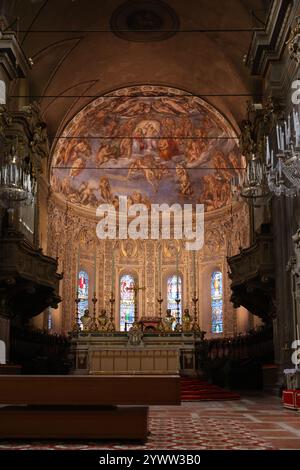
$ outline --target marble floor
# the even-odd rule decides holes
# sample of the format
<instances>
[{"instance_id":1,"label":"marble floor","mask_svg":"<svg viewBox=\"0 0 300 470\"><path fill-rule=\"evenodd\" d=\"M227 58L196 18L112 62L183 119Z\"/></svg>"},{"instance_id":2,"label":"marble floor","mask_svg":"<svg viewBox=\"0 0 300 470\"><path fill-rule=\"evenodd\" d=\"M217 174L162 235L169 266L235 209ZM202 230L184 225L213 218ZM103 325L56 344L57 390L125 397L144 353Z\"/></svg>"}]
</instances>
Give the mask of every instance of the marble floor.
<instances>
[{"instance_id":1,"label":"marble floor","mask_svg":"<svg viewBox=\"0 0 300 470\"><path fill-rule=\"evenodd\" d=\"M114 449L118 450L127 449L183 449L187 450L222 449L259 449L264 450L271 449L300 449L300 413L284 409L279 398L270 396L266 397L262 396L245 395L238 401L225 401L185 402L179 407L150 407L150 435L147 443L143 444L122 442L42 442L18 442L0 441L0 449L46 449L79 449L89 450L102 449Z\"/></svg>"}]
</instances>

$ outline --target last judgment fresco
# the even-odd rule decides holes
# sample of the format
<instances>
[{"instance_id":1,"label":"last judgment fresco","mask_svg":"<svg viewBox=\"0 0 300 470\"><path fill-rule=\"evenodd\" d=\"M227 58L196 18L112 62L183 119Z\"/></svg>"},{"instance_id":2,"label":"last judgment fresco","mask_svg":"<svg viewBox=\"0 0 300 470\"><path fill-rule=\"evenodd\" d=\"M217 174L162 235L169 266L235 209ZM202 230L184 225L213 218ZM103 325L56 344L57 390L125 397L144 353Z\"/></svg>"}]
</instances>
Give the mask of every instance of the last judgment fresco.
<instances>
[{"instance_id":1,"label":"last judgment fresco","mask_svg":"<svg viewBox=\"0 0 300 470\"><path fill-rule=\"evenodd\" d=\"M216 110L199 98L178 90L164 87L144 86L119 90L96 99L73 118L59 138L53 157L51 182L52 190L62 196L71 203L95 208L101 203L113 203L117 207L119 195L127 195L129 204L142 203L148 205L152 203L204 203L206 211L217 209L231 203L231 178L238 177L244 164L238 150L236 136L228 124Z\"/></svg>"}]
</instances>

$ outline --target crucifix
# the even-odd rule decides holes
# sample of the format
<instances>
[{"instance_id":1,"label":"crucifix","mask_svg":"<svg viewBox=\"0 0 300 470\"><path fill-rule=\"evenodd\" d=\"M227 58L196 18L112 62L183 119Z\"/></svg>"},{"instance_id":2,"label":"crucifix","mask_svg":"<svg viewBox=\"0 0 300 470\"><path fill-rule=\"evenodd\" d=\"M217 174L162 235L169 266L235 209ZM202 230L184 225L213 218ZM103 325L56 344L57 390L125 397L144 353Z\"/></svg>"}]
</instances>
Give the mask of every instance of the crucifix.
<instances>
[{"instance_id":1,"label":"crucifix","mask_svg":"<svg viewBox=\"0 0 300 470\"><path fill-rule=\"evenodd\" d=\"M133 291L134 293L134 323L138 321L138 317L137 302L137 295L139 290L144 290L147 288L145 287L134 286L132 287L127 287L126 290L129 291Z\"/></svg>"}]
</instances>

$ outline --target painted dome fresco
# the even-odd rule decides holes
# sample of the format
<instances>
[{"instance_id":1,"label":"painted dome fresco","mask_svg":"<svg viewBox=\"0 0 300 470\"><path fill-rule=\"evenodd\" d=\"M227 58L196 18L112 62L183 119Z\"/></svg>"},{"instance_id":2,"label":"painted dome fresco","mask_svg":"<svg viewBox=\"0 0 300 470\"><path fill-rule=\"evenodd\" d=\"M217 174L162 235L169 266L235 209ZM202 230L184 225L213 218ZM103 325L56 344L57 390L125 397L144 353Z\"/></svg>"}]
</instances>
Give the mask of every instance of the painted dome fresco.
<instances>
[{"instance_id":1,"label":"painted dome fresco","mask_svg":"<svg viewBox=\"0 0 300 470\"><path fill-rule=\"evenodd\" d=\"M236 136L228 123L216 110L201 99L180 90L167 87L149 86L139 86L119 90L96 99L80 111L67 126L59 138L54 153L52 163L51 184L53 192L59 194L72 204L94 208L103 202L117 204L119 195L127 195L129 203L181 203L203 203L207 211L217 209L231 203L231 178L238 175L244 165L243 159L239 154Z\"/></svg>"}]
</instances>

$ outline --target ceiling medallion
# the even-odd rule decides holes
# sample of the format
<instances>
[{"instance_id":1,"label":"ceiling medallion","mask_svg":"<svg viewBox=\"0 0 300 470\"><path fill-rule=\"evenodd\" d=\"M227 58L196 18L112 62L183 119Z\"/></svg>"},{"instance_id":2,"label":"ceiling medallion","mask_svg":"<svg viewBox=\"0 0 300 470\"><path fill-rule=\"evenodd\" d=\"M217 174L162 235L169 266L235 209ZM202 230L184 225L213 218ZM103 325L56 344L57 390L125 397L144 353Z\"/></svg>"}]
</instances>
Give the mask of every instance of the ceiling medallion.
<instances>
[{"instance_id":1,"label":"ceiling medallion","mask_svg":"<svg viewBox=\"0 0 300 470\"><path fill-rule=\"evenodd\" d=\"M111 18L110 25L113 32L120 38L130 41L142 42L163 40L175 35L179 28L179 20L174 10L166 3L160 0L130 0L120 5L114 12Z\"/></svg>"}]
</instances>

